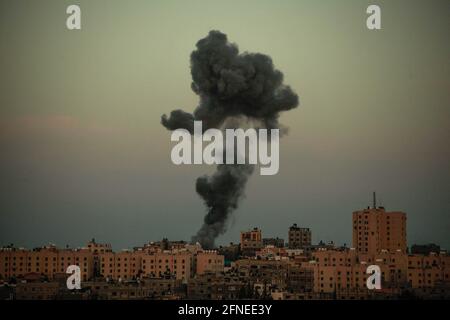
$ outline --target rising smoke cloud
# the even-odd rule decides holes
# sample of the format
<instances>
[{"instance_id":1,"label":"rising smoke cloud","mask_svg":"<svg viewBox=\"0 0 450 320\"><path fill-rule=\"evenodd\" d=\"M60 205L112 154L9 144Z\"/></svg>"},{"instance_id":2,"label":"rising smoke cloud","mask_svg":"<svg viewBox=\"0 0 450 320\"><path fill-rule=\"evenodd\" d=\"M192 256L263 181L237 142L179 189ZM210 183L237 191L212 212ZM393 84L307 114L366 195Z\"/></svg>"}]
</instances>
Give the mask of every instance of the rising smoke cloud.
<instances>
[{"instance_id":1,"label":"rising smoke cloud","mask_svg":"<svg viewBox=\"0 0 450 320\"><path fill-rule=\"evenodd\" d=\"M170 130L185 129L193 134L194 121L202 121L204 131L210 128L224 129L224 125L230 129L229 123L233 123L232 127L238 128L245 124L237 119L253 119L268 129L279 129L279 112L290 110L297 107L299 103L298 97L289 86L283 84L283 75L280 71L275 69L271 57L258 53L239 53L237 45L228 42L226 35L218 31L210 31L208 36L198 41L196 45L197 49L191 53L191 69L192 81L191 88L200 98L199 104L192 114L181 110L173 110L168 118L165 114L161 118L161 124ZM239 201L244 195L245 186L254 169L254 165L242 164L223 164L217 166L216 172L211 176L203 176L198 178L196 184L196 191L203 199L208 209L203 225L192 240L197 241L205 248L213 248L215 239L226 231L227 223L230 214L238 207ZM234 119L227 124L226 119Z\"/></svg>"}]
</instances>

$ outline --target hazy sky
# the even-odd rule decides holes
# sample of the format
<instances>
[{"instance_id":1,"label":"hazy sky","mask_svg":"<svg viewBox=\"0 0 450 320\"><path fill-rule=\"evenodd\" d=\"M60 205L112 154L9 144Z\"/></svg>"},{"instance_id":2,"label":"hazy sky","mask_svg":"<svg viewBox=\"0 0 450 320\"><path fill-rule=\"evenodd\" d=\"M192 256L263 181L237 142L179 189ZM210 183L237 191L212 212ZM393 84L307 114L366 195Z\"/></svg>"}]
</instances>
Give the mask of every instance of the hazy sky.
<instances>
[{"instance_id":1,"label":"hazy sky","mask_svg":"<svg viewBox=\"0 0 450 320\"><path fill-rule=\"evenodd\" d=\"M195 180L200 175L213 172L215 168L206 166L174 166L170 159L170 133L159 123L161 115L179 107L192 112L199 99L190 89L189 56L197 41L213 29L221 30L243 51L267 53L285 76L285 81L300 95L301 107L281 116L281 122L291 130L281 141L279 174L272 176L253 175L247 186L246 197L232 219L228 232L219 239L219 243L238 242L240 231L256 226L262 228L264 237L279 236L286 239L288 227L293 223L312 228L314 242L333 240L339 244L351 243L351 212L370 205L372 191L377 190L379 201L388 209L407 212L409 244L435 242L450 250L450 82L449 1L263 1L259 0L219 1L135 1L44 1L2 0L0 8L0 245L11 243L28 247L48 244L80 246L93 237L102 242L110 242L116 250L163 238L189 240L201 225L206 210L195 190ZM365 27L366 9L369 4L379 4L382 11L382 31L370 31ZM82 11L82 31L66 30L66 6L79 3Z\"/></svg>"}]
</instances>

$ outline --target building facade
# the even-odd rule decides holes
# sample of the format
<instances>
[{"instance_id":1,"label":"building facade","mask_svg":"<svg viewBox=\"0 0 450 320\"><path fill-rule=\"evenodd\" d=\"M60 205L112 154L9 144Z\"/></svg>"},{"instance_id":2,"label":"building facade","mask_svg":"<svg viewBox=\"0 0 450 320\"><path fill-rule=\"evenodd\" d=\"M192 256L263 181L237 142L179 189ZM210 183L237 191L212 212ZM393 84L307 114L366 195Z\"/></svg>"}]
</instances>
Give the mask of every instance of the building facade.
<instances>
[{"instance_id":1,"label":"building facade","mask_svg":"<svg viewBox=\"0 0 450 320\"><path fill-rule=\"evenodd\" d=\"M76 265L80 267L82 281L85 282L94 278L104 278L108 280L123 281L129 281L144 277L151 278L173 276L177 280L182 280L186 281L191 278L197 273L214 272L222 272L224 268L224 257L213 250L205 251L194 245L177 246L169 250L161 250L161 246L156 250L150 250L139 248L117 252L110 251L110 246L100 246L90 242L91 246L78 249L59 249L53 246L30 250L8 247L0 249L0 280L8 281L13 278L22 279L28 275L33 274L52 280L62 275L67 277L66 270L71 265Z\"/></svg>"},{"instance_id":2,"label":"building facade","mask_svg":"<svg viewBox=\"0 0 450 320\"><path fill-rule=\"evenodd\" d=\"M302 228L297 226L297 224L293 224L289 229L288 240L288 247L291 249L301 249L308 246L311 246L311 230L308 228Z\"/></svg>"},{"instance_id":3,"label":"building facade","mask_svg":"<svg viewBox=\"0 0 450 320\"><path fill-rule=\"evenodd\" d=\"M353 247L360 253L369 253L374 254L385 250L392 252L399 250L404 253L407 253L406 227L406 214L398 211L392 212L388 212L382 207L376 208L366 208L368 209L353 212Z\"/></svg>"},{"instance_id":4,"label":"building facade","mask_svg":"<svg viewBox=\"0 0 450 320\"><path fill-rule=\"evenodd\" d=\"M263 246L262 238L262 234L261 230L255 227L251 230L243 232L241 232L240 237L240 241L241 253L244 255L254 255L256 251L262 248Z\"/></svg>"},{"instance_id":5,"label":"building facade","mask_svg":"<svg viewBox=\"0 0 450 320\"><path fill-rule=\"evenodd\" d=\"M47 247L37 248L32 250L28 250L21 248L0 248L0 276L2 279L21 278L28 274L35 273L46 277L52 280L57 274L66 273L68 265L76 265L80 267L81 275L81 280L86 281L94 276L94 254L89 250L85 248L77 249L58 249L53 246L45 246Z\"/></svg>"}]
</instances>

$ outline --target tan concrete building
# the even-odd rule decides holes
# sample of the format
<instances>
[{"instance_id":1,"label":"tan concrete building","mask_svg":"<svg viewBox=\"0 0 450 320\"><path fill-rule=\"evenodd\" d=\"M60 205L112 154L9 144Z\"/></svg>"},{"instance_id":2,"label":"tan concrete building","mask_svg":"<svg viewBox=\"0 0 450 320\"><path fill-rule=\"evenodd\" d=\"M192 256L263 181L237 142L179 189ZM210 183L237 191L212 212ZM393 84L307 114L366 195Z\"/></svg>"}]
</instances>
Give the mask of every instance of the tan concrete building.
<instances>
[{"instance_id":1,"label":"tan concrete building","mask_svg":"<svg viewBox=\"0 0 450 320\"><path fill-rule=\"evenodd\" d=\"M254 255L256 251L262 248L263 247L262 236L261 230L255 227L254 229L248 231L242 232L241 231L240 238L240 243L241 251L243 255Z\"/></svg>"},{"instance_id":2,"label":"tan concrete building","mask_svg":"<svg viewBox=\"0 0 450 320\"><path fill-rule=\"evenodd\" d=\"M105 277L116 280L129 280L138 277L159 277L168 274L175 274L176 279L187 279L191 277L192 273L192 254L186 251L182 252L174 252L170 251L156 252L150 254L143 251L131 251L133 252L107 253L100 255L101 263L101 269L100 273Z\"/></svg>"},{"instance_id":3,"label":"tan concrete building","mask_svg":"<svg viewBox=\"0 0 450 320\"><path fill-rule=\"evenodd\" d=\"M224 268L224 256L219 254L215 251L204 251L199 246L185 245L184 249L179 246L171 250L155 250L150 251L145 248L139 248L135 250L126 250L119 252L112 252L109 245L101 245L91 241L86 248L76 249L59 249L53 246L38 248L30 250L15 248L0 248L0 279L7 280L11 278L23 278L29 274L35 274L39 276L44 276L52 280L56 275L65 274L67 269L71 265L79 265L81 273L81 280L85 282L93 278L95 273L108 279L126 281L144 277L150 277L175 276L175 279L187 281L197 273L214 272L222 272Z\"/></svg>"},{"instance_id":4,"label":"tan concrete building","mask_svg":"<svg viewBox=\"0 0 450 320\"><path fill-rule=\"evenodd\" d=\"M214 250L210 250L206 251L197 253L196 262L196 274L203 274L207 272L214 273L223 272L224 268L224 256L219 254Z\"/></svg>"},{"instance_id":5,"label":"tan concrete building","mask_svg":"<svg viewBox=\"0 0 450 320\"><path fill-rule=\"evenodd\" d=\"M141 256L131 251L125 251L127 250L115 253L114 262L115 262L114 267L114 279L119 280L128 280L132 279L137 276L140 269L141 260Z\"/></svg>"},{"instance_id":6,"label":"tan concrete building","mask_svg":"<svg viewBox=\"0 0 450 320\"><path fill-rule=\"evenodd\" d=\"M112 248L111 244L97 243L94 238L87 244L87 249L89 249L92 253L97 254L108 252L112 252Z\"/></svg>"},{"instance_id":7,"label":"tan concrete building","mask_svg":"<svg viewBox=\"0 0 450 320\"><path fill-rule=\"evenodd\" d=\"M297 224L293 224L289 229L288 238L288 247L291 249L300 249L309 246L311 246L311 230L308 228L302 228L297 226Z\"/></svg>"},{"instance_id":8,"label":"tan concrete building","mask_svg":"<svg viewBox=\"0 0 450 320\"><path fill-rule=\"evenodd\" d=\"M92 252L87 249L58 249L52 245L46 247L38 248L31 250L12 248L0 248L0 276L4 279L8 279L12 277L21 278L28 274L33 273L46 276L52 280L57 273L65 273L69 265L78 265L80 268L82 281L85 281L93 277L94 271L94 257Z\"/></svg>"},{"instance_id":9,"label":"tan concrete building","mask_svg":"<svg viewBox=\"0 0 450 320\"><path fill-rule=\"evenodd\" d=\"M174 275L177 280L182 280L186 281L193 277L196 273L203 273L208 271L215 272L219 272L223 271L224 265L224 256L219 254L215 251L191 250L188 248L181 249L150 251L146 249L131 251L124 251L119 253L107 252L99 255L100 259L100 274L105 277L115 280L130 280L139 277L160 277L170 275Z\"/></svg>"},{"instance_id":10,"label":"tan concrete building","mask_svg":"<svg viewBox=\"0 0 450 320\"><path fill-rule=\"evenodd\" d=\"M144 276L155 277L159 277L165 274L174 274L177 280L186 280L192 277L194 272L193 265L193 261L194 257L193 254L186 250L175 250L171 251L158 252L148 255L142 256L142 268Z\"/></svg>"},{"instance_id":11,"label":"tan concrete building","mask_svg":"<svg viewBox=\"0 0 450 320\"><path fill-rule=\"evenodd\" d=\"M413 288L425 288L434 287L439 284L450 288L450 256L444 255L433 254L429 256L417 255L411 255L398 251L391 253L385 250L377 254L360 254L355 250L321 250L313 253L313 260L307 264L314 269L314 291L328 293L339 292L341 291L350 295L361 297L361 292L368 291L366 287L366 281L368 276L366 273L367 267L374 264L380 267L382 275L382 290L391 290Z\"/></svg>"},{"instance_id":12,"label":"tan concrete building","mask_svg":"<svg viewBox=\"0 0 450 320\"><path fill-rule=\"evenodd\" d=\"M115 269L116 265L115 258L115 253L111 252L105 252L99 255L99 264L100 268L99 271L100 275L106 278L110 279L114 279L116 276Z\"/></svg>"},{"instance_id":13,"label":"tan concrete building","mask_svg":"<svg viewBox=\"0 0 450 320\"><path fill-rule=\"evenodd\" d=\"M450 256L446 255L441 255L436 253L432 253L428 256L420 255L408 255L408 263L407 274L408 281L413 288L431 288L443 284L450 287Z\"/></svg>"},{"instance_id":14,"label":"tan concrete building","mask_svg":"<svg viewBox=\"0 0 450 320\"><path fill-rule=\"evenodd\" d=\"M86 281L90 279L94 276L94 254L90 250L85 248L79 249L67 249L57 250L59 271L61 273L65 273L69 265L76 265L80 267L82 281Z\"/></svg>"},{"instance_id":15,"label":"tan concrete building","mask_svg":"<svg viewBox=\"0 0 450 320\"><path fill-rule=\"evenodd\" d=\"M388 212L382 207L376 208L366 208L368 209L353 212L353 247L360 253L377 253L385 250L392 252L399 250L404 253L407 253L406 227L406 214L398 211L394 212Z\"/></svg>"}]
</instances>

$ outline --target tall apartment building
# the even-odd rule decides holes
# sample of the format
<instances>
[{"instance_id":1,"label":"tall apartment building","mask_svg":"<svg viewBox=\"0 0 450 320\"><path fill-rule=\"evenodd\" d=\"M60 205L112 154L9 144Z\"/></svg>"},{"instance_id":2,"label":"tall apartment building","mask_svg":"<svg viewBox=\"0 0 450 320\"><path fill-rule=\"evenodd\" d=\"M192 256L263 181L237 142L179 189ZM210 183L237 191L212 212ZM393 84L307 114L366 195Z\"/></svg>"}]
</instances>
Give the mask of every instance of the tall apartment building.
<instances>
[{"instance_id":1,"label":"tall apartment building","mask_svg":"<svg viewBox=\"0 0 450 320\"><path fill-rule=\"evenodd\" d=\"M0 278L7 279L14 277L21 278L28 274L46 275L49 279L53 279L57 274L66 273L68 265L79 265L81 273L81 279L85 281L91 278L94 273L94 255L89 249L58 249L52 245L47 247L39 248L31 250L16 248L0 248Z\"/></svg>"},{"instance_id":2,"label":"tall apartment building","mask_svg":"<svg viewBox=\"0 0 450 320\"><path fill-rule=\"evenodd\" d=\"M240 237L240 242L241 250L242 254L247 255L254 255L256 251L262 248L263 246L262 235L261 230L255 227L253 230L245 231L246 232L241 232Z\"/></svg>"},{"instance_id":3,"label":"tall apartment building","mask_svg":"<svg viewBox=\"0 0 450 320\"><path fill-rule=\"evenodd\" d=\"M99 274L110 279L121 280L130 280L134 277L138 276L141 271L141 262L142 258L140 254L130 251L125 250L125 251L115 253L111 251L112 252L106 252L99 254Z\"/></svg>"},{"instance_id":4,"label":"tall apartment building","mask_svg":"<svg viewBox=\"0 0 450 320\"><path fill-rule=\"evenodd\" d=\"M95 277L104 277L109 279L126 281L144 277L161 277L172 276L176 279L186 281L191 278L197 273L216 272L224 271L224 256L218 254L216 250L206 251L195 245L184 244L183 248L174 247L170 250L163 250L159 247L154 250L146 250L149 248L137 248L133 250L126 250L119 252L113 252L109 244L98 244L91 240L86 248L76 249L59 249L53 246L29 250L10 247L0 248L0 280L7 280L11 278L24 278L34 274L39 277L45 276L52 280L59 276L66 276L66 270L71 264L80 266L82 281L87 281Z\"/></svg>"},{"instance_id":5,"label":"tall apartment building","mask_svg":"<svg viewBox=\"0 0 450 320\"><path fill-rule=\"evenodd\" d=\"M100 275L115 280L130 280L137 277L160 277L169 275L173 275L178 280L182 280L186 281L193 277L196 273L201 274L208 271L215 272L219 272L223 271L224 265L224 256L217 253L217 251L204 251L192 252L185 248L183 249L163 250L152 252L148 252L144 250L125 251L117 253L111 252L106 252L100 255Z\"/></svg>"},{"instance_id":6,"label":"tall apartment building","mask_svg":"<svg viewBox=\"0 0 450 320\"><path fill-rule=\"evenodd\" d=\"M111 244L109 244L97 243L94 238L92 240L88 242L87 247L88 250L92 253L93 253L94 259L94 276L97 277L99 276L100 264L100 262L99 255L108 252L112 252L112 248Z\"/></svg>"},{"instance_id":7,"label":"tall apartment building","mask_svg":"<svg viewBox=\"0 0 450 320\"><path fill-rule=\"evenodd\" d=\"M309 228L304 228L298 227L296 223L289 228L288 245L289 249L300 249L309 246L311 246L311 232Z\"/></svg>"},{"instance_id":8,"label":"tall apartment building","mask_svg":"<svg viewBox=\"0 0 450 320\"><path fill-rule=\"evenodd\" d=\"M406 213L397 211L391 212L387 212L384 207L377 207L376 202L375 193L373 207L358 211L353 212L353 246L359 253L378 253L384 250L391 252L399 250L404 253L407 253L406 225Z\"/></svg>"}]
</instances>

